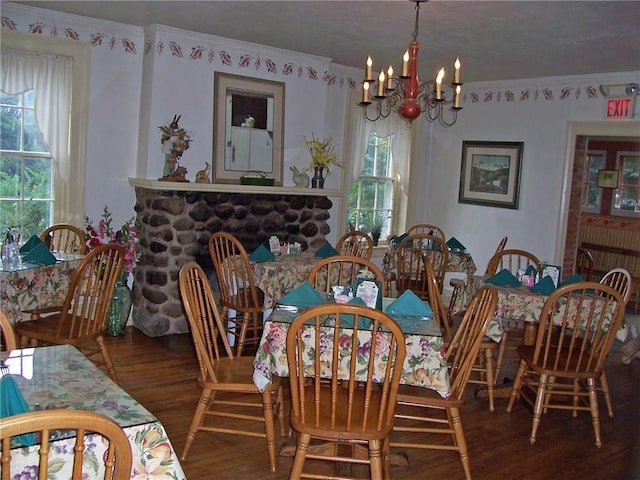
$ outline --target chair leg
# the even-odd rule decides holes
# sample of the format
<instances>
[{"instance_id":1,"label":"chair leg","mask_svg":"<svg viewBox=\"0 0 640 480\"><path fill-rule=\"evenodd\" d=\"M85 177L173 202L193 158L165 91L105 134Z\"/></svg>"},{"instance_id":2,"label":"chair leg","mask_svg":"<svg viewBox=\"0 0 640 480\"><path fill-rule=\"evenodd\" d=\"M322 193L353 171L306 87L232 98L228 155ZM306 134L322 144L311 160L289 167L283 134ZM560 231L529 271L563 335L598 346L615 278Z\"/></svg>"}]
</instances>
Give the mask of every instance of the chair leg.
<instances>
[{"instance_id":1,"label":"chair leg","mask_svg":"<svg viewBox=\"0 0 640 480\"><path fill-rule=\"evenodd\" d=\"M192 419L182 453L180 459L185 462L190 447L194 439L197 432L204 422L204 415L206 411L214 393L212 390L207 389L202 391L201 395Z\"/></svg>"},{"instance_id":2,"label":"chair leg","mask_svg":"<svg viewBox=\"0 0 640 480\"><path fill-rule=\"evenodd\" d=\"M383 480L383 471L382 444L380 440L371 440L368 442L369 454L370 468L370 472L371 480Z\"/></svg>"},{"instance_id":3,"label":"chair leg","mask_svg":"<svg viewBox=\"0 0 640 480\"><path fill-rule=\"evenodd\" d=\"M602 374L600 378L601 388L603 392L604 397L608 412L609 418L613 418L614 414L610 394L607 377L605 369L603 368Z\"/></svg>"},{"instance_id":4,"label":"chair leg","mask_svg":"<svg viewBox=\"0 0 640 480\"><path fill-rule=\"evenodd\" d=\"M545 373L540 375L538 390L537 390L532 423L532 428L530 436L530 443L534 444L536 440L537 429L538 429L542 414L546 393L548 387L549 381L548 377Z\"/></svg>"},{"instance_id":5,"label":"chair leg","mask_svg":"<svg viewBox=\"0 0 640 480\"><path fill-rule=\"evenodd\" d=\"M271 472L276 472L277 468L275 434L274 409L273 411L274 401L272 393L268 388L262 394L262 398L264 418L266 439L268 455L269 455L270 467Z\"/></svg>"},{"instance_id":6,"label":"chair leg","mask_svg":"<svg viewBox=\"0 0 640 480\"><path fill-rule=\"evenodd\" d=\"M593 378L587 378L587 384L589 395L589 400L592 419L593 428L595 437L595 444L599 449L602 445L600 430L599 412L597 398L597 393L595 385L596 380Z\"/></svg>"},{"instance_id":7,"label":"chair leg","mask_svg":"<svg viewBox=\"0 0 640 480\"><path fill-rule=\"evenodd\" d=\"M309 444L311 438L309 434L302 434L301 432L298 436L296 450L289 478L291 480L296 480L300 479L308 450Z\"/></svg>"},{"instance_id":8,"label":"chair leg","mask_svg":"<svg viewBox=\"0 0 640 480\"><path fill-rule=\"evenodd\" d=\"M487 391L489 402L489 407L491 413L495 410L494 399L494 391L495 379L494 374L493 351L491 348L485 348L484 350L485 360Z\"/></svg>"},{"instance_id":9,"label":"chair leg","mask_svg":"<svg viewBox=\"0 0 640 480\"><path fill-rule=\"evenodd\" d=\"M243 314L242 320L240 328L240 333L238 337L238 343L236 351L236 356L241 356L244 346L249 320L250 315L247 311L247 313ZM237 329L237 323L236 326ZM237 311L236 314L237 316Z\"/></svg>"},{"instance_id":10,"label":"chair leg","mask_svg":"<svg viewBox=\"0 0 640 480\"><path fill-rule=\"evenodd\" d=\"M459 409L455 407L447 409L449 418L450 426L453 429L454 441L457 447L465 475L466 480L471 480L471 474L468 450L462 426Z\"/></svg>"},{"instance_id":11,"label":"chair leg","mask_svg":"<svg viewBox=\"0 0 640 480\"><path fill-rule=\"evenodd\" d=\"M278 419L280 428L280 433L282 437L287 436L287 428L285 422L285 407L284 400L283 387L280 385L275 393L276 395L276 404L278 409L277 414Z\"/></svg>"},{"instance_id":12,"label":"chair leg","mask_svg":"<svg viewBox=\"0 0 640 480\"><path fill-rule=\"evenodd\" d=\"M510 413L515 402L519 396L519 392L521 387L522 382L522 378L525 372L526 368L526 362L521 361L519 365L511 392L509 402L506 411Z\"/></svg>"},{"instance_id":13,"label":"chair leg","mask_svg":"<svg viewBox=\"0 0 640 480\"><path fill-rule=\"evenodd\" d=\"M117 384L119 383L118 380L114 364L107 347L102 336L96 337L96 339L100 352L104 360L109 375L113 381Z\"/></svg>"}]
</instances>

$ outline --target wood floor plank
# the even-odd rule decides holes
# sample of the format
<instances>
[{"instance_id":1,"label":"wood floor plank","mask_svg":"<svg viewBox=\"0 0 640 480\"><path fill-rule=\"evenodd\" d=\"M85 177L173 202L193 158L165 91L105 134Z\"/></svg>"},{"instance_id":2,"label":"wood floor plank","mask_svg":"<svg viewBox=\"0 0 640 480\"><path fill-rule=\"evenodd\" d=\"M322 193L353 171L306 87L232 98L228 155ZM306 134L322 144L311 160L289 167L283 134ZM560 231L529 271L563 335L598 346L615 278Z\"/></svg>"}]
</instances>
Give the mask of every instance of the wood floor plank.
<instances>
[{"instance_id":1,"label":"wood floor plank","mask_svg":"<svg viewBox=\"0 0 640 480\"><path fill-rule=\"evenodd\" d=\"M511 414L506 412L506 400L496 399L496 412L490 413L486 400L474 398L472 385L467 392L467 402L461 412L469 451L472 474L475 480L513 480L522 479L551 480L587 480L591 479L640 480L640 359L634 359L630 365L621 365L620 345L617 341L606 364L614 405L615 417L608 418L604 402L600 402L603 447L595 448L590 415L581 411L576 419L567 412L552 411L543 417L535 444L531 445L528 439L531 426L531 414L524 405L516 403ZM200 393L195 381L197 366L189 335L149 338L131 326L127 328L125 336L106 339L116 366L121 386L156 416L164 425L174 447L181 453L190 421ZM278 457L278 472L270 474L264 439L199 432L183 467L189 480L287 479L292 458ZM442 451L407 451L409 467L392 467L392 478L407 480L439 479L464 480L464 475L456 453ZM284 440L278 436L279 445Z\"/></svg>"}]
</instances>

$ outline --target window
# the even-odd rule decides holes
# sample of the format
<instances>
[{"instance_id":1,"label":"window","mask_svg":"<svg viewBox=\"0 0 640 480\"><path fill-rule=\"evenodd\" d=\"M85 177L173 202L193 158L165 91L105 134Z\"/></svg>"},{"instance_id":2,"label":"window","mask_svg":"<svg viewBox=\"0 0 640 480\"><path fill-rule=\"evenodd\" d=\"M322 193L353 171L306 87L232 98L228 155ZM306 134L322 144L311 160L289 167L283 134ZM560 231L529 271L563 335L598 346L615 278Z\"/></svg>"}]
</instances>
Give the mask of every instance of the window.
<instances>
[{"instance_id":1,"label":"window","mask_svg":"<svg viewBox=\"0 0 640 480\"><path fill-rule=\"evenodd\" d=\"M620 172L618 189L616 189L614 198L611 209L611 214L619 216L629 216L640 217L640 152L618 152L616 162L616 169Z\"/></svg>"},{"instance_id":2,"label":"window","mask_svg":"<svg viewBox=\"0 0 640 480\"><path fill-rule=\"evenodd\" d=\"M39 234L48 224L65 223L82 226L84 219L84 189L85 165L84 157L88 119L88 93L91 50L91 45L87 42L3 30L0 60L1 123L0 162L0 226L21 225L23 229L23 240L27 234Z\"/></svg>"},{"instance_id":3,"label":"window","mask_svg":"<svg viewBox=\"0 0 640 480\"><path fill-rule=\"evenodd\" d=\"M606 151L588 151L585 162L585 167L583 181L583 189L582 210L585 212L599 213L602 201L602 189L597 187L598 171L606 168Z\"/></svg>"},{"instance_id":4,"label":"window","mask_svg":"<svg viewBox=\"0 0 640 480\"><path fill-rule=\"evenodd\" d=\"M23 239L40 233L52 223L53 189L52 160L48 148L41 135L36 122L34 108L34 91L29 89L26 93L11 95L2 92L0 96L0 121L1 127L0 150L0 225L5 227L18 226L23 233Z\"/></svg>"},{"instance_id":5,"label":"window","mask_svg":"<svg viewBox=\"0 0 640 480\"><path fill-rule=\"evenodd\" d=\"M415 128L411 128L401 116L394 113L375 122L369 122L364 118L357 88L350 92L346 153L347 158L353 159L346 171L348 175L346 185L351 186L344 207L344 228L346 232L351 226L371 234L378 231L383 242L390 235L401 233L405 231L407 215L410 172L411 147Z\"/></svg>"},{"instance_id":6,"label":"window","mask_svg":"<svg viewBox=\"0 0 640 480\"><path fill-rule=\"evenodd\" d=\"M353 182L349 195L347 219L347 224L353 226L358 230L373 233L377 231L383 239L389 235L391 228L390 220L392 214L393 200L397 177L394 173L390 143L390 138L378 136L376 131L372 130L369 135L365 151L363 168L359 177Z\"/></svg>"}]
</instances>

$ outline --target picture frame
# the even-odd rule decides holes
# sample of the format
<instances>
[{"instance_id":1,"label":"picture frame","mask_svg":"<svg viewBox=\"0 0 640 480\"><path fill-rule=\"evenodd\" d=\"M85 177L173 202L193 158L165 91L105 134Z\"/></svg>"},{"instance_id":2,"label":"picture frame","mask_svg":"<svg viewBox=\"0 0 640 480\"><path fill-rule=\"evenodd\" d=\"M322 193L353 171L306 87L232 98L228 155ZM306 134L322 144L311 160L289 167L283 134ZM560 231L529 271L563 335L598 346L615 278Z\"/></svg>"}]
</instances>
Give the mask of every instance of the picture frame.
<instances>
[{"instance_id":1,"label":"picture frame","mask_svg":"<svg viewBox=\"0 0 640 480\"><path fill-rule=\"evenodd\" d=\"M460 182L459 189L459 203L514 209L518 209L521 168L524 142L463 141Z\"/></svg>"},{"instance_id":2,"label":"picture frame","mask_svg":"<svg viewBox=\"0 0 640 480\"><path fill-rule=\"evenodd\" d=\"M283 180L284 116L285 83L217 72L214 74L214 92L213 179L214 183L224 183L241 184L241 179L247 172L260 172L267 178L273 178L273 185L281 186Z\"/></svg>"},{"instance_id":3,"label":"picture frame","mask_svg":"<svg viewBox=\"0 0 640 480\"><path fill-rule=\"evenodd\" d=\"M619 170L610 170L602 169L598 171L597 187L604 188L618 188L619 178Z\"/></svg>"}]
</instances>

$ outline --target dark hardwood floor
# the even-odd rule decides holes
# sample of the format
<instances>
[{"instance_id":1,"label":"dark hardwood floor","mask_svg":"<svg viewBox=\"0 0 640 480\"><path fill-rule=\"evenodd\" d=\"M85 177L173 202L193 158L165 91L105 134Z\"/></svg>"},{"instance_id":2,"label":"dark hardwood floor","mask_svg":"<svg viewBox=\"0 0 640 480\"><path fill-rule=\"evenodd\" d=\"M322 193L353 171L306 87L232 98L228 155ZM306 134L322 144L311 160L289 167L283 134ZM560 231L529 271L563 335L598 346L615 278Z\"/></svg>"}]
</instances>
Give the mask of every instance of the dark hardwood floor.
<instances>
[{"instance_id":1,"label":"dark hardwood floor","mask_svg":"<svg viewBox=\"0 0 640 480\"><path fill-rule=\"evenodd\" d=\"M532 416L523 403L517 403L510 415L506 411L506 399L497 399L495 413L489 412L486 400L474 398L473 385L467 389L467 402L462 411L462 419L468 445L473 478L477 480L547 479L578 480L640 480L640 359L635 359L627 366L621 364L620 342L616 342L607 362L607 371L615 409L614 419L609 418L602 401L600 405L603 447L595 448L591 419L587 412L580 412L576 419L568 412L552 411L543 417L535 445L531 445L528 439ZM118 371L121 386L157 417L165 426L174 448L181 454L189 424L199 396L199 390L195 382L197 366L189 334L151 338L128 326L125 336L106 339ZM183 465L188 480L286 479L291 465L291 458L278 457L278 473L270 473L263 439L199 432ZM392 466L392 478L407 480L440 479L454 480L465 479L457 453L442 451L408 451L409 467ZM279 444L285 439L278 437Z\"/></svg>"}]
</instances>

